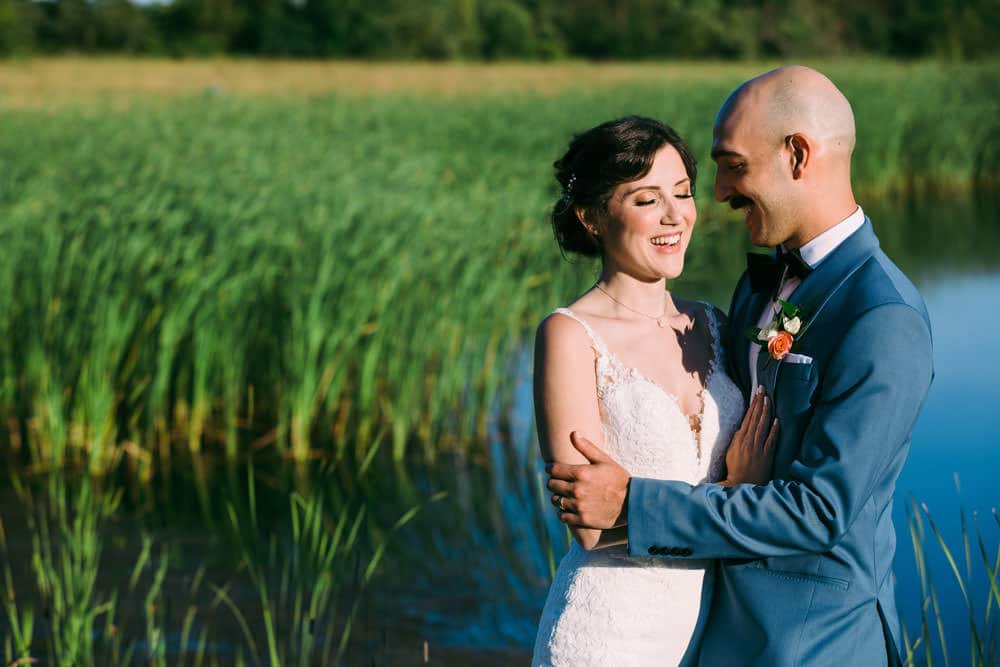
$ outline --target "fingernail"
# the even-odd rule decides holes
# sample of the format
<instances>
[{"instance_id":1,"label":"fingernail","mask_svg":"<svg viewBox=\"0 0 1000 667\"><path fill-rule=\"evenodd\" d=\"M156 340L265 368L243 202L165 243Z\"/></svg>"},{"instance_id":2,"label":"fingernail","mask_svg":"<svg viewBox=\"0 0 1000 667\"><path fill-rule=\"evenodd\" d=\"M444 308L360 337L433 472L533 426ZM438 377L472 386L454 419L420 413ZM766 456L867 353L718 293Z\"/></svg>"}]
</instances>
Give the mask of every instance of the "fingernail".
<instances>
[{"instance_id":1,"label":"fingernail","mask_svg":"<svg viewBox=\"0 0 1000 667\"><path fill-rule=\"evenodd\" d=\"M764 391L764 387L761 383L761 385L758 385L756 393L759 395L763 393Z\"/></svg>"}]
</instances>

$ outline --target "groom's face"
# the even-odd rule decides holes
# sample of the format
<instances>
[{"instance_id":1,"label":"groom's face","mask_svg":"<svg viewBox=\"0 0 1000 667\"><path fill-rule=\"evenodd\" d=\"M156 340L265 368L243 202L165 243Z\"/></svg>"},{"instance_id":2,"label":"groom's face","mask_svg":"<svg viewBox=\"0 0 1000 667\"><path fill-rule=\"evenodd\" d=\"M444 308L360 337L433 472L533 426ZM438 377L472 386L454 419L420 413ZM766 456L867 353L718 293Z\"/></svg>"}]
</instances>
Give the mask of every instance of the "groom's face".
<instances>
[{"instance_id":1,"label":"groom's face","mask_svg":"<svg viewBox=\"0 0 1000 667\"><path fill-rule=\"evenodd\" d=\"M768 136L766 119L759 118L752 100L729 100L717 118L713 133L712 157L716 164L715 195L717 200L743 212L751 242L760 246L775 246L788 240L795 231L796 220L793 185L784 150L779 138Z\"/></svg>"}]
</instances>

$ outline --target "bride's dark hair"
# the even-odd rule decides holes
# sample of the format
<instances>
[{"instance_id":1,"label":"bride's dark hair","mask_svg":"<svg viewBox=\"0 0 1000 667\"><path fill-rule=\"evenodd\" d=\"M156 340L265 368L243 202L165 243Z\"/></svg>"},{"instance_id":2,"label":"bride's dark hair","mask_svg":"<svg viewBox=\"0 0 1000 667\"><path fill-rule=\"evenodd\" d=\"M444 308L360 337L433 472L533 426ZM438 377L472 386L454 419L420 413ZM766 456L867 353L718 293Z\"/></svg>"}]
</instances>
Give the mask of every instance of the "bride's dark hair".
<instances>
[{"instance_id":1,"label":"bride's dark hair","mask_svg":"<svg viewBox=\"0 0 1000 667\"><path fill-rule=\"evenodd\" d=\"M608 201L617 185L644 177L651 169L655 154L666 144L673 146L680 156L690 181L693 194L696 176L696 162L688 146L671 127L654 119L637 116L629 116L603 123L574 136L565 154L554 163L555 177L562 188L562 195L553 207L551 221L556 240L564 251L594 257L601 255L600 241L591 235L578 219L575 211L577 207L600 213L606 212Z\"/></svg>"}]
</instances>

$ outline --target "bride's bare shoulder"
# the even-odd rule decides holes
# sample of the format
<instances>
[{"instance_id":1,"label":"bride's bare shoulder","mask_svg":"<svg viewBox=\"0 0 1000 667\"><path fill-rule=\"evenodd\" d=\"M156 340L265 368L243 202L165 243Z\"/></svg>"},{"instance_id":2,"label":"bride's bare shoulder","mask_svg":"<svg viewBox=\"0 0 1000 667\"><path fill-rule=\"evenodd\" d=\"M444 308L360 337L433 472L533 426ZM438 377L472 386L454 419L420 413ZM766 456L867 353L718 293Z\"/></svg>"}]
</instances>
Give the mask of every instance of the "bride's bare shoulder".
<instances>
[{"instance_id":1,"label":"bride's bare shoulder","mask_svg":"<svg viewBox=\"0 0 1000 667\"><path fill-rule=\"evenodd\" d=\"M566 312L566 309L557 309L540 322L536 330L536 346L547 346L555 344L572 344L576 342L583 344L589 344L589 337L581 321L572 313Z\"/></svg>"},{"instance_id":2,"label":"bride's bare shoulder","mask_svg":"<svg viewBox=\"0 0 1000 667\"><path fill-rule=\"evenodd\" d=\"M536 332L536 339L540 336L570 341L577 340L589 343L590 337L586 329L595 321L600 319L605 315L598 309L599 302L595 303L592 293L588 292L565 306L554 311L541 322Z\"/></svg>"}]
</instances>

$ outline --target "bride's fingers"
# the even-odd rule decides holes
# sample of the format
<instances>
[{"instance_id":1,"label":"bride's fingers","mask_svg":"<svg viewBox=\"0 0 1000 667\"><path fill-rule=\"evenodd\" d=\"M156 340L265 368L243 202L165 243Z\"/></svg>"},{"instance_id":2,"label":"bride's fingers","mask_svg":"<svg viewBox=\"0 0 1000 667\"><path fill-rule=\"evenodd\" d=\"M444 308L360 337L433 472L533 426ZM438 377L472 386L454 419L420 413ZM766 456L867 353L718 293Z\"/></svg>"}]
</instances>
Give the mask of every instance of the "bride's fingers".
<instances>
[{"instance_id":1,"label":"bride's fingers","mask_svg":"<svg viewBox=\"0 0 1000 667\"><path fill-rule=\"evenodd\" d=\"M755 417L756 411L759 405L761 397L761 392L758 390L753 393L750 403L737 433L744 437L752 433L752 425Z\"/></svg>"},{"instance_id":2,"label":"bride's fingers","mask_svg":"<svg viewBox=\"0 0 1000 667\"><path fill-rule=\"evenodd\" d=\"M761 393L759 388L752 392L749 405L748 406L743 419L742 426L748 426L752 419L755 407L758 405Z\"/></svg>"},{"instance_id":3,"label":"bride's fingers","mask_svg":"<svg viewBox=\"0 0 1000 667\"><path fill-rule=\"evenodd\" d=\"M765 457L773 455L778 433L779 423L777 416L772 421L767 437L764 443L763 452Z\"/></svg>"},{"instance_id":4,"label":"bride's fingers","mask_svg":"<svg viewBox=\"0 0 1000 667\"><path fill-rule=\"evenodd\" d=\"M755 430L753 440L753 445L755 453L760 453L763 449L763 445L767 429L769 424L770 406L766 395L762 402L762 407L755 426Z\"/></svg>"},{"instance_id":5,"label":"bride's fingers","mask_svg":"<svg viewBox=\"0 0 1000 667\"><path fill-rule=\"evenodd\" d=\"M753 411L753 419L747 436L748 440L748 445L753 452L758 446L761 422L763 422L766 410L767 400L766 396L762 394L757 397Z\"/></svg>"}]
</instances>

